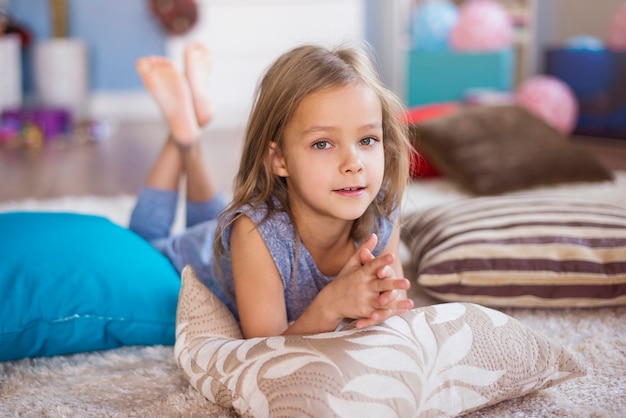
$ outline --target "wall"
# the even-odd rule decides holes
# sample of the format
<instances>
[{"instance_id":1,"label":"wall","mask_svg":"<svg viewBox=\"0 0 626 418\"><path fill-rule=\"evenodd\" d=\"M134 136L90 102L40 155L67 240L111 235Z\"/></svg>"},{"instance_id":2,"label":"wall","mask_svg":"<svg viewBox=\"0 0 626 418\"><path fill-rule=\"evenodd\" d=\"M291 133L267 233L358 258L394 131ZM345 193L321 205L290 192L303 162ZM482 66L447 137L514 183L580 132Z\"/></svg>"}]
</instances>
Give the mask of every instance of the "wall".
<instances>
[{"instance_id":1,"label":"wall","mask_svg":"<svg viewBox=\"0 0 626 418\"><path fill-rule=\"evenodd\" d=\"M216 104L217 109L214 127L233 126L241 127L245 122L258 78L273 59L290 47L303 42L319 42L329 44L364 39L364 8L362 0L197 0L200 16L196 26L183 37L167 37L150 13L148 0L67 0L70 11L69 35L87 41L90 52L90 113L96 117L119 119L156 119L160 117L158 110L145 91L135 70L136 58L145 55L168 55L182 68L182 49L189 40L201 40L210 48L214 64L211 84L207 87ZM9 10L14 17L31 28L37 41L51 37L51 28L47 0L9 0ZM27 85L28 91L33 92L32 82Z\"/></svg>"},{"instance_id":2,"label":"wall","mask_svg":"<svg viewBox=\"0 0 626 418\"><path fill-rule=\"evenodd\" d=\"M68 37L83 39L89 46L90 86L93 91L107 91L143 89L141 81L134 70L135 61L139 56L153 54L162 55L165 51L166 36L150 13L147 1L127 0L67 0L69 10ZM23 24L32 32L35 43L52 37L51 18L47 0L9 0L9 11L12 17ZM31 69L27 68L26 80L28 80L27 91L33 91Z\"/></svg>"},{"instance_id":3,"label":"wall","mask_svg":"<svg viewBox=\"0 0 626 418\"><path fill-rule=\"evenodd\" d=\"M554 4L554 8L556 11L554 24L553 41L558 43L563 42L573 35L587 34L603 39L607 37L607 30L611 17L618 8L626 3L624 0L603 0L599 1L577 0L551 0Z\"/></svg>"},{"instance_id":4,"label":"wall","mask_svg":"<svg viewBox=\"0 0 626 418\"><path fill-rule=\"evenodd\" d=\"M358 42L364 39L364 6L362 0L200 0L200 20L194 29L183 37L169 38L167 44L168 54L181 66L183 46L190 40L199 40L206 44L211 52L213 64L211 81L208 89L216 104L216 114L213 126L218 128L224 126L241 128L245 125L257 83L263 72L279 55L295 45L307 42L314 42L332 46L344 42Z\"/></svg>"},{"instance_id":5,"label":"wall","mask_svg":"<svg viewBox=\"0 0 626 418\"><path fill-rule=\"evenodd\" d=\"M412 0L366 0L366 12L365 35L367 40L377 52L377 59L376 63L382 80L402 98L405 94L405 56L404 51L409 47L409 30Z\"/></svg>"},{"instance_id":6,"label":"wall","mask_svg":"<svg viewBox=\"0 0 626 418\"><path fill-rule=\"evenodd\" d=\"M367 39L376 49L378 66L384 81L402 96L404 89L404 53L411 0L197 0L201 14L198 26L185 37L168 38L149 11L148 0L67 0L70 9L69 34L88 41L90 55L91 115L122 119L159 118L158 110L143 88L134 68L138 56L154 54L172 56L180 66L182 46L190 39L202 39L212 50L215 64L213 81L209 87L217 102L219 114L216 123L227 125L241 122L249 105L257 79L269 62L290 45L308 40L333 43L349 39ZM531 72L542 72L544 49L573 35L584 33L603 38L611 15L625 0L604 0L597 2L585 0L533 0L536 4L535 17L536 21ZM36 41L50 37L51 29L47 0L9 0L9 12L32 30ZM29 55L25 54L25 80L27 93L33 91Z\"/></svg>"},{"instance_id":7,"label":"wall","mask_svg":"<svg viewBox=\"0 0 626 418\"><path fill-rule=\"evenodd\" d=\"M602 40L606 38L611 18L617 9L626 3L624 0L603 0L599 1L579 0L534 0L536 4L536 28L535 61L534 70L541 73L544 69L544 57L546 48L562 45L572 36L584 34L594 36Z\"/></svg>"},{"instance_id":8,"label":"wall","mask_svg":"<svg viewBox=\"0 0 626 418\"><path fill-rule=\"evenodd\" d=\"M164 55L167 36L150 13L147 0L67 0L68 8L68 37L84 40L88 47L89 82L90 94L86 114L92 118L113 119L141 119L158 117L158 110L146 94L140 79L135 70L135 63L138 57L146 55ZM52 25L47 0L9 0L9 12L14 19L23 24L31 31L35 43L48 39L52 36ZM32 46L23 53L24 75L25 105L37 104L33 77L32 58L33 50Z\"/></svg>"}]
</instances>

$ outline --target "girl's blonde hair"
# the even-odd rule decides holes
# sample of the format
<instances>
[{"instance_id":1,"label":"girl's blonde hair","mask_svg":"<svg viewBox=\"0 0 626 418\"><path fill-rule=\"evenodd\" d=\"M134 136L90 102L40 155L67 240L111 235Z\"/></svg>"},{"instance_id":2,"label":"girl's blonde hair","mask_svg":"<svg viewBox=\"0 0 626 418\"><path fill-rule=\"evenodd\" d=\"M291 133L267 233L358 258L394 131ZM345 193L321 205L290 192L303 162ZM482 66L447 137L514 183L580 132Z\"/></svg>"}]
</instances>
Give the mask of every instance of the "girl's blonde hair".
<instances>
[{"instance_id":1,"label":"girl's blonde hair","mask_svg":"<svg viewBox=\"0 0 626 418\"><path fill-rule=\"evenodd\" d=\"M361 50L350 47L340 47L329 49L315 45L303 45L289 51L277 59L261 80L247 127L239 169L235 179L233 200L221 215L233 222L242 206L248 204L252 206L265 205L268 209L267 218L278 209L274 199L289 213L289 205L285 179L273 174L269 150L272 143L276 143L278 152L283 153L285 127L302 100L311 93L354 83L362 84L375 91L382 105L383 142L385 161L383 183L379 195L362 216L354 223L351 234L356 243L364 240L373 228L375 215L388 216L400 205L405 186L408 180L410 147L407 137L407 127L402 118L403 106L397 97L383 85L367 55ZM227 225L223 222L219 222L214 249L216 258L223 256L222 234Z\"/></svg>"}]
</instances>

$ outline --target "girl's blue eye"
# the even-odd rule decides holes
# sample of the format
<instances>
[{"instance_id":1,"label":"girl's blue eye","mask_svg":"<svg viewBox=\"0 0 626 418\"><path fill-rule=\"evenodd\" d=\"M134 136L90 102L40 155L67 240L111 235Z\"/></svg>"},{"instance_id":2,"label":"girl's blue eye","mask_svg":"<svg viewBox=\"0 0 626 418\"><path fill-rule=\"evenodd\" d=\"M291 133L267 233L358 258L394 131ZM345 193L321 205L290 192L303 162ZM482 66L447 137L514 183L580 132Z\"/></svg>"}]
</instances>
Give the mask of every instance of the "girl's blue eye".
<instances>
[{"instance_id":1,"label":"girl's blue eye","mask_svg":"<svg viewBox=\"0 0 626 418\"><path fill-rule=\"evenodd\" d=\"M315 143L314 142L313 147L316 149L322 150L327 148L329 147L329 143L326 141L319 141Z\"/></svg>"},{"instance_id":2,"label":"girl's blue eye","mask_svg":"<svg viewBox=\"0 0 626 418\"><path fill-rule=\"evenodd\" d=\"M376 143L376 138L372 137L367 137L360 140L361 145L367 145L365 146L372 145L375 141Z\"/></svg>"}]
</instances>

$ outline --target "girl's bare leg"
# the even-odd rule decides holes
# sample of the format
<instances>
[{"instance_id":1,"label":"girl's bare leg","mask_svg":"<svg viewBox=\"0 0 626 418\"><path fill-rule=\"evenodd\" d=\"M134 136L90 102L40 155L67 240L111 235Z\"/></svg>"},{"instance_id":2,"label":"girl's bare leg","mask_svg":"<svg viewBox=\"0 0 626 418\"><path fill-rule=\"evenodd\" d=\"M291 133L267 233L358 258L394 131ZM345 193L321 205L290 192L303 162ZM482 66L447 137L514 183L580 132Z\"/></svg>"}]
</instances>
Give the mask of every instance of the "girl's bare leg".
<instances>
[{"instance_id":1,"label":"girl's bare leg","mask_svg":"<svg viewBox=\"0 0 626 418\"><path fill-rule=\"evenodd\" d=\"M206 126L212 119L214 110L213 105L206 92L207 90L211 65L209 52L201 42L191 42L186 47L184 52L185 74L190 87L197 122L200 127Z\"/></svg>"},{"instance_id":2,"label":"girl's bare leg","mask_svg":"<svg viewBox=\"0 0 626 418\"><path fill-rule=\"evenodd\" d=\"M210 66L209 53L201 42L192 42L186 46L184 53L185 71L186 80L189 86L197 124L201 127L206 126L213 118L213 104L207 94ZM210 200L218 193L219 189L203 159L201 152L201 147L198 145L187 150L182 150L184 167L187 177L187 200L194 202L202 202Z\"/></svg>"},{"instance_id":3,"label":"girl's bare leg","mask_svg":"<svg viewBox=\"0 0 626 418\"><path fill-rule=\"evenodd\" d=\"M195 46L186 53L186 64L191 67L186 70L187 74L196 73L193 84L184 78L176 69L170 60L162 57L149 57L140 59L137 64L137 68L144 83L161 109L169 126L171 133L146 181L148 187L163 189L177 189L181 174L186 173L187 199L193 202L201 202L210 200L218 194L219 190L206 165L199 142L200 129L196 114L203 118L204 123L208 123L212 115L211 103L204 92L206 87L201 80L202 68L208 61L208 56ZM195 107L196 102L200 108Z\"/></svg>"},{"instance_id":4,"label":"girl's bare leg","mask_svg":"<svg viewBox=\"0 0 626 418\"><path fill-rule=\"evenodd\" d=\"M146 180L146 186L152 188L164 190L178 190L181 175L183 171L183 160L180 151L180 147L170 135L166 141Z\"/></svg>"},{"instance_id":5,"label":"girl's bare leg","mask_svg":"<svg viewBox=\"0 0 626 418\"><path fill-rule=\"evenodd\" d=\"M186 198L191 202L203 202L211 200L219 193L219 189L207 166L201 151L201 146L197 143L194 147L186 149L181 149L182 161L186 177Z\"/></svg>"},{"instance_id":6,"label":"girl's bare leg","mask_svg":"<svg viewBox=\"0 0 626 418\"><path fill-rule=\"evenodd\" d=\"M183 147L192 145L198 142L200 131L196 120L190 88L169 59L162 57L154 56L141 58L137 62L137 70L145 86L156 101L170 128L173 139Z\"/></svg>"}]
</instances>

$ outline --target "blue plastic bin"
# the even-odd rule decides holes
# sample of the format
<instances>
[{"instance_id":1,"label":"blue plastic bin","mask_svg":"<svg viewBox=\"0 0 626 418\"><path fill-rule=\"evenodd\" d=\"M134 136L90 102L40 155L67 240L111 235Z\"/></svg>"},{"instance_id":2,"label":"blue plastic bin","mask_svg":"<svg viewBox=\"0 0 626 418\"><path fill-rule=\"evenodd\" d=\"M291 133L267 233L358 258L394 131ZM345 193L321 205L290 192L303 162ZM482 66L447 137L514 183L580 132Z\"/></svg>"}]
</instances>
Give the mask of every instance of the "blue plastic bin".
<instances>
[{"instance_id":1,"label":"blue plastic bin","mask_svg":"<svg viewBox=\"0 0 626 418\"><path fill-rule=\"evenodd\" d=\"M559 78L569 85L575 93L579 106L579 116L574 134L607 137L626 139L626 53L606 50L587 50L549 49L546 55L546 73Z\"/></svg>"},{"instance_id":2,"label":"blue plastic bin","mask_svg":"<svg viewBox=\"0 0 626 418\"><path fill-rule=\"evenodd\" d=\"M515 67L515 61L514 52L510 49L494 52L474 53L447 51L423 51L414 49L408 52L407 75L407 103L409 107L423 104L464 100L465 95L469 90L478 89L487 89L507 92L512 91Z\"/></svg>"}]
</instances>

